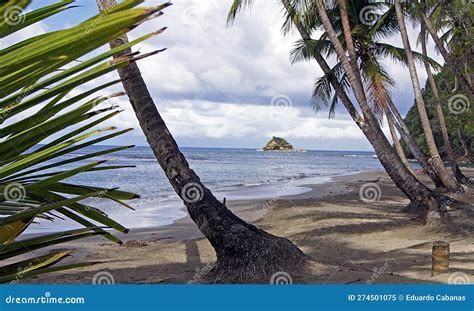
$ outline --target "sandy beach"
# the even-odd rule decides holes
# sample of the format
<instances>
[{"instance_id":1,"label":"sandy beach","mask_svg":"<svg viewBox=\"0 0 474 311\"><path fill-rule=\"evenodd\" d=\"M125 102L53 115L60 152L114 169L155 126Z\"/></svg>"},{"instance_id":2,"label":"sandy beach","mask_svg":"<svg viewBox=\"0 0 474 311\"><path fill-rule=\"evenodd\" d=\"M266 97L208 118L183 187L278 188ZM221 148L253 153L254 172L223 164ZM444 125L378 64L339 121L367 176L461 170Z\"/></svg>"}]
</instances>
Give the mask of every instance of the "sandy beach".
<instances>
[{"instance_id":1,"label":"sandy beach","mask_svg":"<svg viewBox=\"0 0 474 311\"><path fill-rule=\"evenodd\" d=\"M308 275L291 275L291 283L344 284L411 283L448 283L457 282L474 283L474 231L472 191L462 198L463 202L455 206L467 209L467 214L454 218L448 227L431 227L424 225L415 216L401 211L408 201L383 172L370 172L333 178L332 182L316 185L308 185L312 190L303 194L287 197L274 197L263 200L239 201L228 201L228 207L242 218L273 234L288 238L315 260ZM74 249L73 255L66 261L70 263L87 261L99 263L93 266L19 280L22 283L90 284L94 282L124 284L142 284L155 283L166 284L207 283L206 274L210 271L215 260L215 253L209 242L203 237L188 216L166 227L131 230L127 235L117 235L126 243L120 246L99 238L61 245L61 249ZM450 262L450 275L431 276L431 251L433 242L440 240L450 242L451 253ZM361 187L372 183L377 184L381 191L378 200L371 202L361 201L359 192ZM472 177L474 170L466 170Z\"/></svg>"}]
</instances>

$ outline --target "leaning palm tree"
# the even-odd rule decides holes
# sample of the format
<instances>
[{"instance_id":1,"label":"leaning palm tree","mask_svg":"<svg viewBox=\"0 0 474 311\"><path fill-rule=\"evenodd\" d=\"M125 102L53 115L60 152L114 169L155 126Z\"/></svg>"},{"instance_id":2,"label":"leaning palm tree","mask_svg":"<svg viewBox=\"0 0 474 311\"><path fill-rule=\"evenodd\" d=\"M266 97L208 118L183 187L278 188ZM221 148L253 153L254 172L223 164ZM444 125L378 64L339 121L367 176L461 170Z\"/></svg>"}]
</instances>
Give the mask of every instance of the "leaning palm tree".
<instances>
[{"instance_id":1,"label":"leaning palm tree","mask_svg":"<svg viewBox=\"0 0 474 311\"><path fill-rule=\"evenodd\" d=\"M372 110L367 100L361 77L355 74L355 67L349 62L356 57L351 56L349 60L339 38L334 29L326 10L327 9L322 1L286 0L280 0L287 15L284 29L290 29L292 25L297 29L303 40L312 41L311 35L315 25L323 27L331 44L337 55L353 93L360 105L362 116L352 102L342 83L331 69L322 55L319 51L314 51L313 56L329 80L336 93L337 97L345 107L353 119L372 145L381 163L397 187L406 194L411 201L413 206L417 206L420 211L429 210L437 213L444 199L434 194L414 176L402 162L388 141L381 129L379 123ZM238 11L253 2L249 0L235 0L230 10L228 21L233 22Z\"/></svg>"},{"instance_id":2,"label":"leaning palm tree","mask_svg":"<svg viewBox=\"0 0 474 311\"><path fill-rule=\"evenodd\" d=\"M353 1L349 11L342 6L331 8L329 12L336 30L340 37L343 30L341 15L350 13L347 19L348 25L353 29L351 38L354 42L354 52L357 62L352 66L363 75L364 86L368 91L371 107L375 115L381 120L383 112L386 116L395 149L403 162L408 165L405 154L398 139L396 132L398 130L420 164L432 179L436 186L443 185L411 135L395 105L391 100L390 90L394 87L395 83L380 64L379 59L387 58L406 66L406 58L403 50L387 43L379 43L376 39L391 36L397 29L393 6L384 13L376 24L372 26L362 22L360 18L365 9L366 1ZM318 50L328 57L336 54L325 33L317 40L302 40L297 43L296 47L292 52L292 62L313 59L313 51ZM313 94L312 103L317 111L323 106L330 106L330 117L334 116L335 106L338 102L327 76L323 76L317 80ZM340 81L344 80L343 86L349 91L350 86L339 62L332 69L337 75ZM426 61L436 67L441 67L430 59L414 52L415 57L420 61Z\"/></svg>"},{"instance_id":3,"label":"leaning palm tree","mask_svg":"<svg viewBox=\"0 0 474 311\"><path fill-rule=\"evenodd\" d=\"M305 271L310 258L287 239L270 234L239 218L227 208L225 202L220 202L202 182L196 173L190 167L161 116L152 98L136 64L133 63L118 70L124 87L141 127L154 154L170 183L187 208L189 215L212 245L217 255L217 261L211 272L213 281L219 283L243 283L268 282L272 274L281 271L298 275ZM110 12L117 4L115 0L97 0L99 9L104 12ZM124 35L111 42L110 47L115 49L127 44L128 38ZM131 49L126 49L123 53L131 53Z\"/></svg>"},{"instance_id":4,"label":"leaning palm tree","mask_svg":"<svg viewBox=\"0 0 474 311\"><path fill-rule=\"evenodd\" d=\"M366 110L367 111L364 115L373 119L367 99L364 93L364 87L359 73L355 70L355 66L350 64L349 60L346 57L345 51L329 18L324 1L320 0L316 0L315 5L316 11L323 27L332 45L345 72L348 76L348 78L355 96L359 102L362 111ZM352 35L350 25L347 21L348 20L347 13L341 10L341 14L341 18L346 20L346 22L343 21L343 31L350 60L356 59L355 50L351 39ZM413 63L414 65L413 54L411 54L411 61L407 58L409 66ZM345 0L340 0L339 4L341 8L345 3ZM447 183L440 174L438 174L443 182L443 184ZM435 163L432 165L436 168ZM375 124L371 126L376 126Z\"/></svg>"},{"instance_id":5,"label":"leaning palm tree","mask_svg":"<svg viewBox=\"0 0 474 311\"><path fill-rule=\"evenodd\" d=\"M434 2L430 1L430 6L433 6L431 16L434 17L434 23L425 12L426 7L420 8L418 1L414 1L415 10L415 14L420 17L434 42L438 51L440 52L446 64L447 68L454 74L456 81L471 99L474 95L471 76L473 70L468 66L472 60L468 58L472 55L472 18L474 9L470 0L460 0L448 1L444 0ZM447 31L440 37L437 32L447 27ZM446 41L451 48L451 52L445 45ZM456 53L452 52L460 52L461 57ZM421 6L425 6L422 2Z\"/></svg>"},{"instance_id":6,"label":"leaning palm tree","mask_svg":"<svg viewBox=\"0 0 474 311\"><path fill-rule=\"evenodd\" d=\"M444 185L451 191L455 191L459 188L459 184L451 177L444 164L439 154L434 138L430 124L421 90L420 83L418 78L417 71L406 28L404 14L400 0L395 0L395 8L401 35L407 58L408 65L416 102L427 144L433 165Z\"/></svg>"},{"instance_id":7,"label":"leaning palm tree","mask_svg":"<svg viewBox=\"0 0 474 311\"><path fill-rule=\"evenodd\" d=\"M449 162L451 166L453 172L458 182L464 184L468 182L468 178L464 176L460 169L455 157L448 132L438 90L433 73L431 67L429 63L425 62L425 69L427 73L429 84L431 88L434 98L436 114L438 121L440 130L442 134L444 144L444 148ZM420 35L419 39L421 43L423 56L428 56L427 47L426 25L424 19L420 17ZM424 0L421 0L418 10L426 10L426 4Z\"/></svg>"},{"instance_id":8,"label":"leaning palm tree","mask_svg":"<svg viewBox=\"0 0 474 311\"><path fill-rule=\"evenodd\" d=\"M395 149L403 164L404 163L405 164L412 174L414 174L409 163L406 155L404 151L397 133L397 130L395 125L396 121L392 113L392 112L387 110L386 113L387 122L392 140L393 142L394 149Z\"/></svg>"},{"instance_id":9,"label":"leaning palm tree","mask_svg":"<svg viewBox=\"0 0 474 311\"><path fill-rule=\"evenodd\" d=\"M93 202L100 200L111 200L124 207L131 208L125 201L139 197L133 193L91 185L78 184L65 179L84 174L119 169L124 166L106 165L106 161L94 160L104 155L127 149L133 146L108 148L97 151L86 148L127 133L130 129L119 130L102 124L120 113L117 106L99 107L110 98L120 95L89 97L120 81L113 81L87 89L84 84L102 75L131 63L147 55L129 54L111 61L106 60L155 34L146 35L122 47L84 59L79 64L75 61L158 13L163 7L135 8L141 1L130 1L101 18L104 24L95 24L99 16L95 16L74 27L38 35L0 50L0 125L0 260L10 259L10 263L0 266L0 282L17 282L19 278L91 264L54 265L69 255L71 251L58 251L38 256L35 251L66 242L93 236L102 236L117 244L122 242L105 228L127 233L128 229L111 219L101 210L93 206ZM71 0L65 0L22 14L31 1L10 1L0 4L0 37L13 34L48 17L73 8ZM41 235L31 238L17 240L23 232L39 219L46 220L69 218L85 228ZM74 97L69 94L80 86L81 90ZM26 259L17 259L21 255L31 257ZM86 204L83 199L94 199ZM81 156L74 155L78 151L82 152Z\"/></svg>"}]
</instances>

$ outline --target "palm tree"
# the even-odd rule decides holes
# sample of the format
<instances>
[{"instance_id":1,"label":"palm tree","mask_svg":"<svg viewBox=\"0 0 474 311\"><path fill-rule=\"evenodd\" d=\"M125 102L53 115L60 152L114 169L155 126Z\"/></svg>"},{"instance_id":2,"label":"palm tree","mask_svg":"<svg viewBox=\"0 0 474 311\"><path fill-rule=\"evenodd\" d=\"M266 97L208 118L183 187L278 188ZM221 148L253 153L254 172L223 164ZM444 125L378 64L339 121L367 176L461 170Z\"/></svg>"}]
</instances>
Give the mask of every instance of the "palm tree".
<instances>
[{"instance_id":1,"label":"palm tree","mask_svg":"<svg viewBox=\"0 0 474 311\"><path fill-rule=\"evenodd\" d=\"M344 48L338 38L337 34L334 29L327 13L323 0L315 0L316 10L327 35L332 44L350 83L355 96L359 102L365 118L370 122L370 126L374 128L378 128L378 124L376 123L366 97L364 95L364 90L363 86L359 81L361 80L356 77L346 57ZM351 36L351 29L348 26L344 27L344 37ZM355 55L351 55L355 49L348 48L349 56L355 59ZM413 55L411 52L411 62L408 58L409 65L414 64ZM414 176L410 174L410 178L414 179ZM441 179L444 183L443 177L440 176ZM346 41L346 45L350 43ZM432 164L436 167L436 163ZM340 12L344 14L344 11ZM409 172L407 168L408 174Z\"/></svg>"},{"instance_id":2,"label":"palm tree","mask_svg":"<svg viewBox=\"0 0 474 311\"><path fill-rule=\"evenodd\" d=\"M120 169L124 166L104 165L107 161L89 160L134 146L108 148L98 151L91 151L86 148L126 133L132 129L118 130L112 127L105 127L103 123L121 112L114 106L100 109L98 105L119 94L87 98L120 81L112 81L80 92L74 96L68 96L72 90L100 76L137 60L147 55L124 55L114 61L107 61L108 58L152 36L148 35L143 36L125 46L85 59L79 63L74 62L118 35L123 34L160 11L161 7L145 8L135 8L141 1L127 1L127 6L118 8L103 18L104 24L95 25L97 15L73 27L35 36L0 50L0 83L2 90L0 97L0 212L0 260L11 259L11 263L0 266L0 282L18 282L19 278L88 265L93 263L55 265L69 255L72 251L56 250L48 254L25 259L17 259L21 255L31 255L32 251L47 248L61 243L94 236L102 236L115 243L122 242L104 227L125 233L129 230L110 218L91 203L84 203L83 199L111 200L124 207L131 208L125 201L139 197L138 195L120 190L68 182L65 179L81 174ZM70 0L64 0L24 14L19 12L27 8L31 1L0 3L0 38L12 34L46 18L72 8ZM85 228L41 235L18 241L19 236L38 219L50 220L69 218ZM73 154L79 150L84 155Z\"/></svg>"},{"instance_id":3,"label":"palm tree","mask_svg":"<svg viewBox=\"0 0 474 311\"><path fill-rule=\"evenodd\" d=\"M289 29L291 25L295 26L304 41L309 42L313 41L310 34L314 25L323 25L332 46L335 50L345 74L362 109L363 118L359 113L351 101L343 85L344 82L339 80L335 72L329 66L319 51L315 49L312 56L317 61L327 78L327 82L334 88L337 96L372 145L381 163L394 182L411 200L413 205L435 211L440 206L438 200L441 200L414 177L403 163L391 146L380 128L378 121L375 117L365 96L365 92L353 71L350 61L346 57L344 50L326 12L322 1L311 2L282 0L281 2L287 14L285 29ZM243 7L249 5L252 1L235 0L231 8L228 18L229 22L233 21L237 12ZM312 13L317 12L317 17Z\"/></svg>"},{"instance_id":4,"label":"palm tree","mask_svg":"<svg viewBox=\"0 0 474 311\"><path fill-rule=\"evenodd\" d=\"M380 18L381 22L376 24L372 29L365 29L364 25L358 22L365 4L364 1L356 2L351 2L351 9L356 13L351 20L356 26L355 30L351 32L345 1L339 0L340 14L347 45L354 45L353 40L348 41L348 38L353 36L357 42L358 49L348 49L349 55L353 54L355 58L360 58L360 65L364 80L369 82L367 88L375 109L380 106L379 111L385 111L390 127L390 110L394 110L394 114L399 114L390 99L390 89L394 84L393 80L386 73L376 59L388 56L406 66L408 62L404 54L403 50L387 44L374 41L371 37L388 36L397 29L394 25L396 19L391 8ZM419 158L419 162L433 180L436 186L442 185L442 179L440 179L419 149L407 129L405 134L406 140L415 154ZM430 59L417 53L413 53L417 58L422 60L427 64L435 64ZM404 156L403 151L396 151L401 156L403 162ZM397 145L398 141L395 145L395 149L397 150L402 147ZM393 127L391 130L393 137ZM336 16L333 12L332 17ZM400 123L404 124L403 119Z\"/></svg>"},{"instance_id":5,"label":"palm tree","mask_svg":"<svg viewBox=\"0 0 474 311\"><path fill-rule=\"evenodd\" d=\"M136 64L132 63L128 66L118 70L124 87L141 127L154 154L170 183L187 208L189 215L212 245L217 254L217 261L212 270L213 282L222 283L243 283L268 282L272 274L279 271L298 274L306 270L309 258L297 247L287 239L270 234L239 218L226 207L225 202L219 202L209 189L204 186L195 172L191 169L156 107L152 98ZM110 11L116 4L115 0L97 0L98 8L105 12ZM125 35L109 43L112 49L116 48L129 42ZM129 49L124 53L132 53Z\"/></svg>"},{"instance_id":6,"label":"palm tree","mask_svg":"<svg viewBox=\"0 0 474 311\"><path fill-rule=\"evenodd\" d=\"M472 82L469 70L470 57L462 57L462 61L457 61L455 57L455 53L450 53L443 43L451 37L450 43L455 46L460 44L459 49L463 50L466 55L471 54L472 46L471 42L472 38L471 30L472 28L472 5L467 1L463 0L447 1L443 0L436 3L432 14L438 17L437 28L426 14L426 6L422 3L423 8L418 7L416 10L433 40L438 50L441 54L447 66L454 75L457 83L459 83L464 91L472 98L474 94L472 87ZM444 34L442 38L438 36L437 29L445 26L448 25L448 31ZM419 3L415 1L415 6ZM464 76L463 71L467 71Z\"/></svg>"},{"instance_id":7,"label":"palm tree","mask_svg":"<svg viewBox=\"0 0 474 311\"><path fill-rule=\"evenodd\" d=\"M444 185L451 191L455 191L459 188L459 184L451 177L444 164L439 154L434 138L425 106L418 77L413 55L410 44L405 24L404 16L400 0L395 0L395 7L401 35L407 58L410 75L411 78L417 106L430 155L433 166L437 172Z\"/></svg>"},{"instance_id":8,"label":"palm tree","mask_svg":"<svg viewBox=\"0 0 474 311\"><path fill-rule=\"evenodd\" d=\"M282 5L287 13L286 24L286 29L290 28L289 26L294 25L300 34L303 40L309 42L313 41L310 34L313 25L309 26L307 24L318 23L324 24L331 42L338 55L340 61L348 80L353 87L354 93L360 102L362 110L363 116L360 115L350 99L343 85L344 81L340 81L337 76L336 71L331 69L319 51L315 50L312 56L318 63L327 78L327 82L334 88L337 96L372 145L381 163L394 182L410 199L415 206L436 210L438 206L437 198L433 195L431 191L416 179L402 162L390 144L380 128L378 121L373 115L368 103L366 101L364 89L360 87L354 74L351 66L327 16L323 16L318 20L313 13L317 11L320 16L321 2L317 8L313 2L298 7L304 7L303 12L297 14L297 3L287 0L282 0ZM239 10L246 5L249 5L251 1L235 0L230 11L228 19L231 22Z\"/></svg>"},{"instance_id":9,"label":"palm tree","mask_svg":"<svg viewBox=\"0 0 474 311\"><path fill-rule=\"evenodd\" d=\"M430 64L426 62L424 62L426 72L427 72L428 79L434 98L436 113L438 120L444 143L444 148L448 159L451 165L452 170L458 182L464 184L468 181L468 177L464 176L460 169L455 157L454 154L446 125L444 114L442 108L438 90ZM421 25L420 28L420 39L422 48L422 52L425 57L429 56L427 52L426 37L426 27L424 19L420 18ZM421 0L419 10L425 10L426 4L424 0Z\"/></svg>"},{"instance_id":10,"label":"palm tree","mask_svg":"<svg viewBox=\"0 0 474 311\"><path fill-rule=\"evenodd\" d=\"M360 17L366 5L364 1L352 1L351 6L350 27L353 27L352 36L355 43L351 54L355 54L356 61L355 67L360 65L363 76L364 85L368 90L372 109L380 120L382 116L381 112L386 114L395 148L403 162L407 164L405 155L396 135L396 127L418 161L432 179L436 187L440 186L441 182L408 130L398 110L390 99L390 90L395 84L382 67L378 59L390 57L394 61L407 65L404 50L388 44L378 42L373 38L387 37L397 30L396 19L392 6L387 12L383 14L378 23L372 27L360 22ZM304 40L300 41L292 52L292 62L303 60L311 60L313 56L313 50L317 49L329 56L335 53L324 33L319 40L314 41ZM316 88L313 93L312 103L316 110L320 109L321 104L327 105L331 96L330 117L332 116L337 102L337 96L332 97L332 88L325 75L315 83ZM340 80L344 80L343 84L349 92L349 84L345 77L340 62L333 67ZM335 7L330 10L330 14L339 33L343 31L338 26L341 19L339 10ZM415 53L416 59L421 60L427 59L429 63L438 66L435 62L424 57L420 54ZM346 7L339 6L341 12L347 12Z\"/></svg>"},{"instance_id":11,"label":"palm tree","mask_svg":"<svg viewBox=\"0 0 474 311\"><path fill-rule=\"evenodd\" d=\"M404 151L397 134L396 125L395 127L396 120L395 120L391 111L386 110L386 115L387 121L392 139L394 147L397 153L401 160L410 171L413 175L414 173L409 164L406 156Z\"/></svg>"}]
</instances>

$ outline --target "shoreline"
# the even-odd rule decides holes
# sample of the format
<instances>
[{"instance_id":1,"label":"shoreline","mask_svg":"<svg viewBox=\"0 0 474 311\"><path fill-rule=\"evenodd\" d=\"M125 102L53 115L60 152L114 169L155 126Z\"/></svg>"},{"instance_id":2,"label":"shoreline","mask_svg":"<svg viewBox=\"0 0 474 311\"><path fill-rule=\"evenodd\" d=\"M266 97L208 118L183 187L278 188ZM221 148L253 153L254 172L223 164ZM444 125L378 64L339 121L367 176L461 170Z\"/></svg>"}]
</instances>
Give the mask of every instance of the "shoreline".
<instances>
[{"instance_id":1,"label":"shoreline","mask_svg":"<svg viewBox=\"0 0 474 311\"><path fill-rule=\"evenodd\" d=\"M467 229L474 225L472 218L456 220L456 235L450 230L440 230L423 226L413 216L399 211L409 202L393 185L385 173L373 171L335 177L329 182L308 186L312 190L296 195L254 200L240 200L228 201L228 207L240 217L273 234L288 238L316 261L311 274L304 276L294 276L294 283L416 283L447 283L449 275L430 277L432 241L445 240L451 242L451 271L459 271L468 275L469 280L474 283L474 236ZM66 259L68 263L91 261L102 262L94 266L25 279L23 283L75 283L90 284L95 274L105 271L113 275L115 283L170 283L174 284L187 283L195 278L196 271L209 270L215 260L215 253L209 243L202 235L195 224L186 216L169 225L156 228L131 229L129 233L116 235L127 243L123 246L115 245L101 238L94 238L66 244L59 247L75 249L72 258ZM379 185L381 193L379 200L371 203L361 202L359 194L360 186L373 183ZM472 210L472 205L464 204Z\"/></svg>"},{"instance_id":2,"label":"shoreline","mask_svg":"<svg viewBox=\"0 0 474 311\"><path fill-rule=\"evenodd\" d=\"M326 177L316 175L304 176L296 175L293 177L270 182L252 185L246 184L241 184L233 185L230 189L213 191L216 197L221 201L225 198L227 202L231 202L237 206L242 205L250 205L257 201L263 201L270 200L275 196L283 198L296 197L312 191L312 186L333 182L334 178L353 175L362 173L368 173L372 171L358 171L354 172L347 172ZM188 216L186 208L177 195L176 198L168 199L157 203L160 209L172 209L174 214L182 214L174 218L161 221L169 223L161 225L142 227L135 227L132 225L125 225L130 231L153 230L171 225ZM73 222L55 224L45 221L36 227L29 228L23 236L30 237L40 234L45 234L59 232L62 230L70 229L71 225L82 228ZM133 218L138 210L132 211L120 208L121 209L113 209L109 211L105 211L111 218L123 224L123 222L120 217ZM141 208L152 210L158 206L149 205ZM41 225L46 225L46 228L42 228ZM50 230L51 225L55 230ZM118 210L118 214L113 214Z\"/></svg>"}]
</instances>

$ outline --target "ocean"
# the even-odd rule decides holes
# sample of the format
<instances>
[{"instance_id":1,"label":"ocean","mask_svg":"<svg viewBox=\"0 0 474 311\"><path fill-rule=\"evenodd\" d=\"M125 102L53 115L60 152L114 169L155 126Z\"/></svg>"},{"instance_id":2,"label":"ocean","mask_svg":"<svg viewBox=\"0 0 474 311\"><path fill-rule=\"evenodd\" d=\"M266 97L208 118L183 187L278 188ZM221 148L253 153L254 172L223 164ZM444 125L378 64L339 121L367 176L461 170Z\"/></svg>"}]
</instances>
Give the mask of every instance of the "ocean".
<instances>
[{"instance_id":1,"label":"ocean","mask_svg":"<svg viewBox=\"0 0 474 311\"><path fill-rule=\"evenodd\" d=\"M335 151L275 152L264 152L252 149L186 148L181 148L190 165L200 177L202 181L219 199L236 200L279 197L303 193L310 190L306 185L328 182L332 177L383 169L373 152ZM184 206L176 195L154 157L150 147L138 146L133 148L97 158L109 161L104 165L123 165L136 167L116 170L84 173L66 181L80 184L116 188L137 193L141 198L126 202L136 209L133 211L108 200L94 199L87 202L107 213L110 217L129 228L144 228L168 225L185 216ZM81 227L70 220L57 219L53 222L41 220L28 229L28 233L48 232ZM68 155L68 158L80 156L87 153L106 149L112 146L93 146Z\"/></svg>"}]
</instances>

